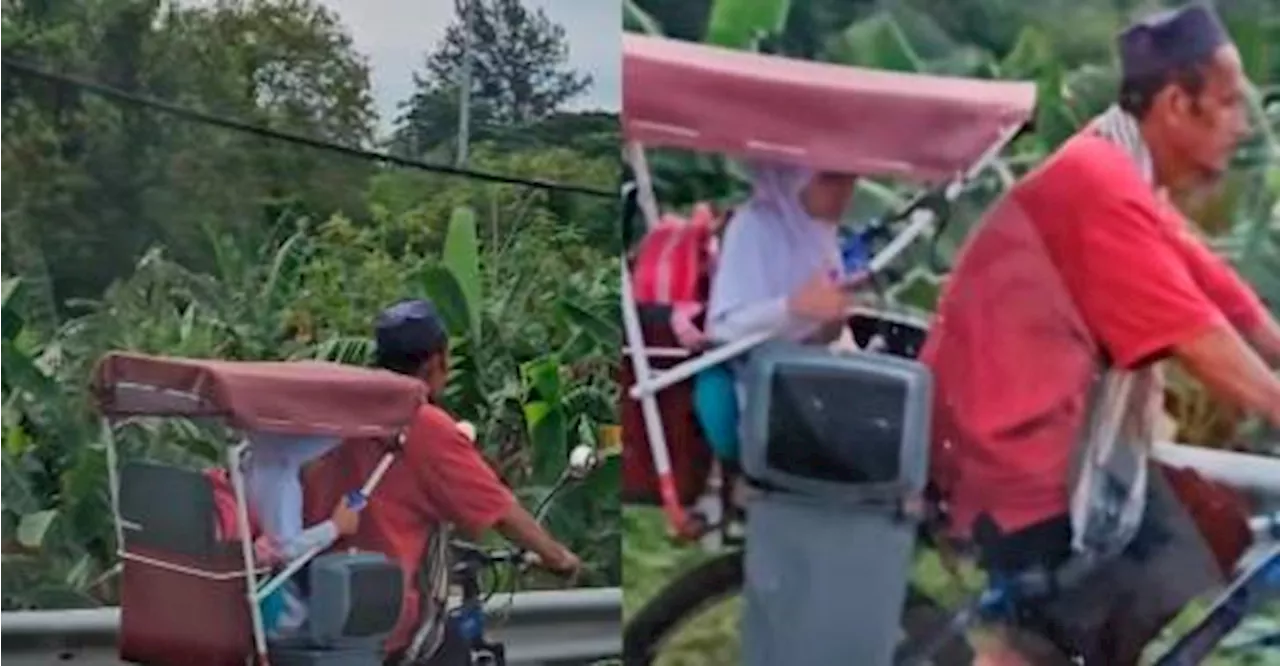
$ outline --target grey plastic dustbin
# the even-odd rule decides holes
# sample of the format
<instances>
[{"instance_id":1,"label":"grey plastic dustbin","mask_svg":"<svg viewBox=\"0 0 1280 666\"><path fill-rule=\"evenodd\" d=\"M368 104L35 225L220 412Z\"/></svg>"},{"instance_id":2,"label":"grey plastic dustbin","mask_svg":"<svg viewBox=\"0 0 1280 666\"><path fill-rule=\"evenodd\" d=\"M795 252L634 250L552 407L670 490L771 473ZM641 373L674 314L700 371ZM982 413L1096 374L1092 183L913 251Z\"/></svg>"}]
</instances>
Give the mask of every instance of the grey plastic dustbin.
<instances>
[{"instance_id":1,"label":"grey plastic dustbin","mask_svg":"<svg viewBox=\"0 0 1280 666\"><path fill-rule=\"evenodd\" d=\"M779 342L760 347L745 366L746 410L743 421L742 468L759 487L748 504L744 582L743 649L746 666L835 665L888 666L900 637L900 617L907 587L917 524L903 507L922 496L927 470L931 375L921 363L875 354L834 354L824 349Z\"/></svg>"},{"instance_id":2,"label":"grey plastic dustbin","mask_svg":"<svg viewBox=\"0 0 1280 666\"><path fill-rule=\"evenodd\" d=\"M309 617L299 635L271 641L270 658L273 666L382 666L382 644L398 621L403 595L401 568L379 552L337 552L319 556L309 564L305 574L309 579Z\"/></svg>"}]
</instances>

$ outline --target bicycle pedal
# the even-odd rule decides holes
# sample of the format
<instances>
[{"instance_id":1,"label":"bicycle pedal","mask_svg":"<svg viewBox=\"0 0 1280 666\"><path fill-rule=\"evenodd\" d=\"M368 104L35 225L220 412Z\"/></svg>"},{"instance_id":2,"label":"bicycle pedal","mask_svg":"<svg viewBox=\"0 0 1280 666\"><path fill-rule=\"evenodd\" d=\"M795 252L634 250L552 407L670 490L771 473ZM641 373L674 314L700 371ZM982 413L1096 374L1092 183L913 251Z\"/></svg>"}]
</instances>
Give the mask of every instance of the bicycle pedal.
<instances>
[{"instance_id":1,"label":"bicycle pedal","mask_svg":"<svg viewBox=\"0 0 1280 666\"><path fill-rule=\"evenodd\" d=\"M686 523L678 529L668 529L669 538L675 541L684 543L697 541L707 533L708 525L705 515L698 511L694 510L687 513Z\"/></svg>"},{"instance_id":2,"label":"bicycle pedal","mask_svg":"<svg viewBox=\"0 0 1280 666\"><path fill-rule=\"evenodd\" d=\"M473 646L471 650L471 662L472 666L505 666L505 646L499 643L492 643L485 641Z\"/></svg>"},{"instance_id":3,"label":"bicycle pedal","mask_svg":"<svg viewBox=\"0 0 1280 666\"><path fill-rule=\"evenodd\" d=\"M723 532L723 538L726 545L740 545L744 543L746 539L746 528L745 521L740 518L736 518L726 523Z\"/></svg>"}]
</instances>

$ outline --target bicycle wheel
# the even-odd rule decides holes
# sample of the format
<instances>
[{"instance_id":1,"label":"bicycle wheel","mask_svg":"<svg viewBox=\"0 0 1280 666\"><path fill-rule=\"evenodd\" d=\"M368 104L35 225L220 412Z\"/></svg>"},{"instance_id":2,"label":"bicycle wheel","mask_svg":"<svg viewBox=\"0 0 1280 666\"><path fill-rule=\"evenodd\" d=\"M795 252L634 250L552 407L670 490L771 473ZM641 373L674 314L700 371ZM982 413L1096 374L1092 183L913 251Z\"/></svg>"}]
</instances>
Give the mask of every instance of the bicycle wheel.
<instances>
[{"instance_id":1,"label":"bicycle wheel","mask_svg":"<svg viewBox=\"0 0 1280 666\"><path fill-rule=\"evenodd\" d=\"M624 666L656 666L664 663L663 650L685 628L693 624L710 609L740 594L743 584L743 551L733 551L718 555L691 569L666 586L643 606L626 624L624 631ZM931 635L948 621L948 613L930 598L909 586L902 620L903 644L909 644ZM957 637L948 643L932 662L937 666L967 666L973 662L974 652L963 637Z\"/></svg>"}]
</instances>

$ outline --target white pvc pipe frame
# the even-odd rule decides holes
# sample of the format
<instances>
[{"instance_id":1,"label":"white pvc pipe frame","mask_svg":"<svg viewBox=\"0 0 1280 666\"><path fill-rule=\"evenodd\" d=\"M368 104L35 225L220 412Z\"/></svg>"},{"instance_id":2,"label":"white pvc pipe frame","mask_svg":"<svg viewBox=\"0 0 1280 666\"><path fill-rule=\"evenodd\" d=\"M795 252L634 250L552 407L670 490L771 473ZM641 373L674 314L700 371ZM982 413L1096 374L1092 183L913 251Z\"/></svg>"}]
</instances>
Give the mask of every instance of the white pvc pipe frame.
<instances>
[{"instance_id":1,"label":"white pvc pipe frame","mask_svg":"<svg viewBox=\"0 0 1280 666\"><path fill-rule=\"evenodd\" d=\"M659 481L664 506L677 529L684 529L685 514L675 495L669 452L656 395L660 391L687 379L706 369L726 362L773 338L778 331L765 331L715 348L696 358L682 362L662 372L655 372L649 362L649 350L644 341L628 266L624 260L621 269L623 319L627 351L633 366L635 382L628 395L640 402L654 469ZM934 225L935 217L932 211L922 208L912 212L908 226L884 248L871 259L868 269L872 272L880 271ZM626 152L636 178L639 203L649 229L656 226L660 218L644 148L639 142L628 142ZM960 174L947 185L943 195L949 202L960 194L964 184L994 163L1003 149L1021 129L1024 124L1018 123L1004 128L993 143L966 172ZM670 350L661 350L663 355L669 354Z\"/></svg>"},{"instance_id":2,"label":"white pvc pipe frame","mask_svg":"<svg viewBox=\"0 0 1280 666\"><path fill-rule=\"evenodd\" d=\"M1186 467L1194 469L1205 477L1245 490L1280 499L1280 458L1269 456L1218 450L1167 442L1155 444L1153 455L1157 460L1174 467Z\"/></svg>"},{"instance_id":3,"label":"white pvc pipe frame","mask_svg":"<svg viewBox=\"0 0 1280 666\"><path fill-rule=\"evenodd\" d=\"M213 572L130 553L125 546L124 535L125 519L120 515L118 456L115 444L114 429L109 419L103 419L110 495L117 539L118 554L123 558L189 575L215 580L222 580L244 576L246 583L246 600L249 606L256 653L261 664L268 663L265 629L259 603L286 582L292 576L321 552L322 548L313 548L290 562L281 572L258 586L258 574L267 571L257 566L248 513L248 501L240 461L244 452L250 445L247 439L227 449L227 461L236 501L244 570L231 576L221 572ZM366 499L372 494L395 459L396 453L389 450L380 460L360 491Z\"/></svg>"}]
</instances>

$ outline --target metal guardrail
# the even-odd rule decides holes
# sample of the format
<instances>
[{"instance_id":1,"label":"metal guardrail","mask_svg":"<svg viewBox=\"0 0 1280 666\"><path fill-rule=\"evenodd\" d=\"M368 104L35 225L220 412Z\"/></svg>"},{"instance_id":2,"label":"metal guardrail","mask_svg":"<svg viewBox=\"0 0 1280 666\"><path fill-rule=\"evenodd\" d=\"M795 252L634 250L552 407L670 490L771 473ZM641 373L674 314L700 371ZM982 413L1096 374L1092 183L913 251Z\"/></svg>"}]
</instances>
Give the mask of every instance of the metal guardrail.
<instances>
[{"instance_id":1,"label":"metal guardrail","mask_svg":"<svg viewBox=\"0 0 1280 666\"><path fill-rule=\"evenodd\" d=\"M621 590L615 587L566 591L544 591L494 596L488 605L490 638L506 644L508 662L514 666L537 666L553 664L584 664L621 655ZM0 615L0 634L3 638L3 656L11 666L22 666L60 662L82 666L113 666L119 663L114 646L119 627L119 608L110 607L79 610L5 612Z\"/></svg>"}]
</instances>

